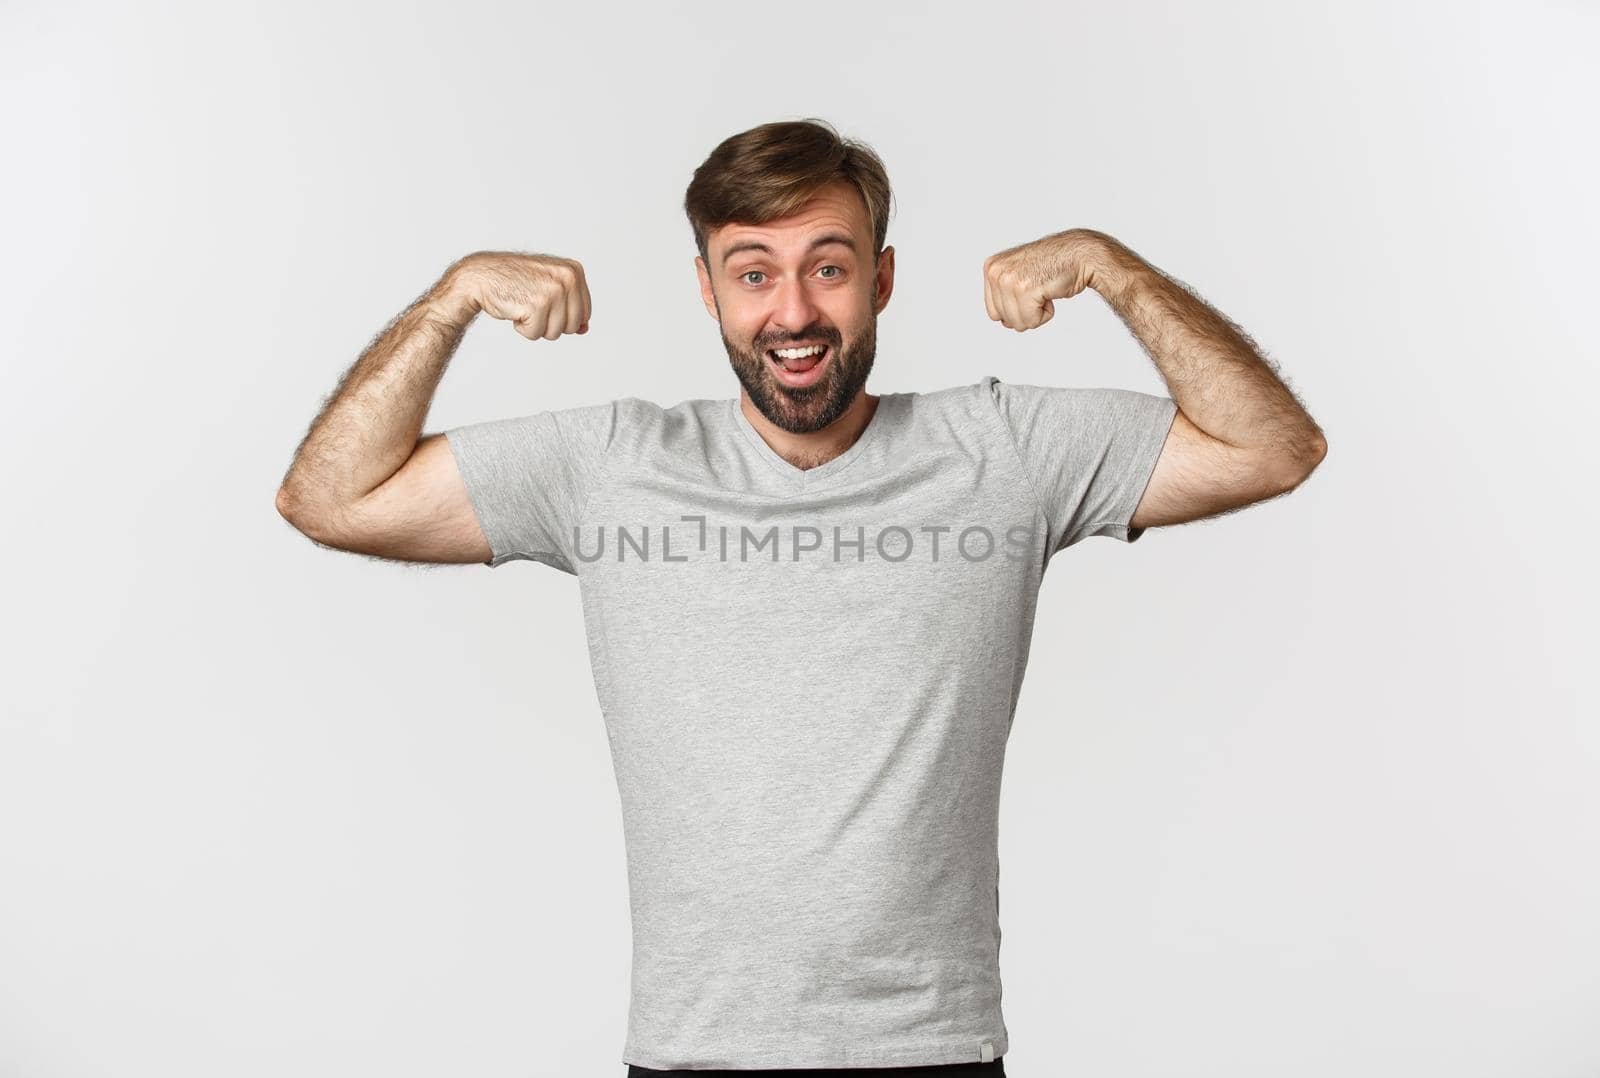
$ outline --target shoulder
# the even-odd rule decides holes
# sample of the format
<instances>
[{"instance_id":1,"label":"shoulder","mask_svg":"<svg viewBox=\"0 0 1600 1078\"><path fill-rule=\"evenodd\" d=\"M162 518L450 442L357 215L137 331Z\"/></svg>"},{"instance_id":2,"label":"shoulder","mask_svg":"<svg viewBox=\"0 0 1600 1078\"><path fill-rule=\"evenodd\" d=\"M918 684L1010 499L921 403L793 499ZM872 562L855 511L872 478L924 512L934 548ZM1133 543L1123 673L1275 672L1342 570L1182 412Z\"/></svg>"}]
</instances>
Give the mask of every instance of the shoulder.
<instances>
[{"instance_id":1,"label":"shoulder","mask_svg":"<svg viewBox=\"0 0 1600 1078\"><path fill-rule=\"evenodd\" d=\"M614 400L616 424L614 454L620 457L636 459L640 457L658 458L694 450L712 437L727 416L730 403L727 399L688 399L668 406L636 396Z\"/></svg>"},{"instance_id":2,"label":"shoulder","mask_svg":"<svg viewBox=\"0 0 1600 1078\"><path fill-rule=\"evenodd\" d=\"M976 381L908 395L917 398L917 402L926 410L941 411L993 413L997 404L1013 387L992 374L984 376ZM1016 387L1023 389L1035 387Z\"/></svg>"},{"instance_id":3,"label":"shoulder","mask_svg":"<svg viewBox=\"0 0 1600 1078\"><path fill-rule=\"evenodd\" d=\"M913 423L920 426L941 425L971 430L991 430L998 416L996 406L998 379L990 374L977 381L933 390L894 395L905 398L904 406Z\"/></svg>"}]
</instances>

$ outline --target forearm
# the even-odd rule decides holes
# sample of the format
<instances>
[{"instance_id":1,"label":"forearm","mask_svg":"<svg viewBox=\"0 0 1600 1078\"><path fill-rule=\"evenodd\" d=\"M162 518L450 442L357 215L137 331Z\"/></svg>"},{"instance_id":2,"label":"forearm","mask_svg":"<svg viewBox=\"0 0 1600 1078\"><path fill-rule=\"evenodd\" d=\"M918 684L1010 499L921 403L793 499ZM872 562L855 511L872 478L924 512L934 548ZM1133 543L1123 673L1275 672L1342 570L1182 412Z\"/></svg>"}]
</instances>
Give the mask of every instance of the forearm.
<instances>
[{"instance_id":1,"label":"forearm","mask_svg":"<svg viewBox=\"0 0 1600 1078\"><path fill-rule=\"evenodd\" d=\"M463 272L465 260L457 263L407 309L391 321L343 376L301 443L280 488L278 504L284 515L322 516L347 509L394 474L413 452L441 377L478 309Z\"/></svg>"},{"instance_id":2,"label":"forearm","mask_svg":"<svg viewBox=\"0 0 1600 1078\"><path fill-rule=\"evenodd\" d=\"M1156 363L1176 403L1189 420L1212 437L1234 447L1281 459L1288 466L1315 465L1324 443L1322 432L1243 330L1185 287L1103 232L1087 234L1095 252L1090 284L1110 305Z\"/></svg>"}]
</instances>

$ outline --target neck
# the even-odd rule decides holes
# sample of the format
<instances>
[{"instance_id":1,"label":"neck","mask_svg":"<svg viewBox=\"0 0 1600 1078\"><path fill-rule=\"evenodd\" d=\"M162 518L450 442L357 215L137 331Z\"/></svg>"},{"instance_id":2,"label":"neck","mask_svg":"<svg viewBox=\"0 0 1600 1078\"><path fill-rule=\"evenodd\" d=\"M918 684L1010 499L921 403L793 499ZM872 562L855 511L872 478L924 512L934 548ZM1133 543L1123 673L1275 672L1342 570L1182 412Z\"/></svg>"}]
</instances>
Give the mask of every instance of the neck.
<instances>
[{"instance_id":1,"label":"neck","mask_svg":"<svg viewBox=\"0 0 1600 1078\"><path fill-rule=\"evenodd\" d=\"M739 406L752 426L769 446L781 457L796 468L808 470L825 464L841 455L853 445L872 419L880 398L869 394L863 388L843 414L826 427L814 432L801 434L788 431L772 423L758 410L746 391L741 385Z\"/></svg>"}]
</instances>

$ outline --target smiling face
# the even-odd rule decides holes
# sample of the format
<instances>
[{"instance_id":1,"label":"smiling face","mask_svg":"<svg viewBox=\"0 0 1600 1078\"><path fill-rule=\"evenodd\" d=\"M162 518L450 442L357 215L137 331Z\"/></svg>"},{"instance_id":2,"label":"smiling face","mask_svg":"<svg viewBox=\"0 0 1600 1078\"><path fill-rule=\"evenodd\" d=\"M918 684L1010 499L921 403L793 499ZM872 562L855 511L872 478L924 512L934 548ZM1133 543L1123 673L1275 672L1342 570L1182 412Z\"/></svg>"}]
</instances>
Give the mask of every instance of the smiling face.
<instances>
[{"instance_id":1,"label":"smiling face","mask_svg":"<svg viewBox=\"0 0 1600 1078\"><path fill-rule=\"evenodd\" d=\"M706 240L711 265L696 257L705 307L717 320L732 367L757 409L773 424L791 433L812 433L838 420L862 392L875 359L877 318L892 292L894 250L887 246L875 264L872 254L873 239L866 206L855 186L842 181L823 188L794 214L759 225L730 224L713 231ZM823 346L821 358L803 357L783 362L772 353L808 345Z\"/></svg>"}]
</instances>

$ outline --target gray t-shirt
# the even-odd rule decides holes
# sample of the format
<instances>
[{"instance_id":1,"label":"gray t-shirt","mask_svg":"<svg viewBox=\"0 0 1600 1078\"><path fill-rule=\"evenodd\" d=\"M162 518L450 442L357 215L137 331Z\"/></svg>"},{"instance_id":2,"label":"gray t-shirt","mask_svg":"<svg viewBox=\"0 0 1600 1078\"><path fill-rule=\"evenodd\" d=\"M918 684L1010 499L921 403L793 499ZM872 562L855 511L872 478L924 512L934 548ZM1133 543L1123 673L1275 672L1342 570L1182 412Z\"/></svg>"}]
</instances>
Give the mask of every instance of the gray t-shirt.
<instances>
[{"instance_id":1,"label":"gray t-shirt","mask_svg":"<svg viewBox=\"0 0 1600 1078\"><path fill-rule=\"evenodd\" d=\"M997 825L1003 756L1028 656L1038 586L1050 555L1093 534L1136 541L1129 525L1177 411L1173 399L1123 389L1051 388L1002 383L995 378L929 393L883 393L868 428L840 457L805 471L786 462L763 441L733 398L660 405L634 398L456 427L445 432L497 566L524 558L577 575L597 695L610 741L625 830L633 939L632 990L623 1062L656 1069L787 1069L931 1065L995 1059L1010 1048L1001 1006Z\"/></svg>"}]
</instances>

